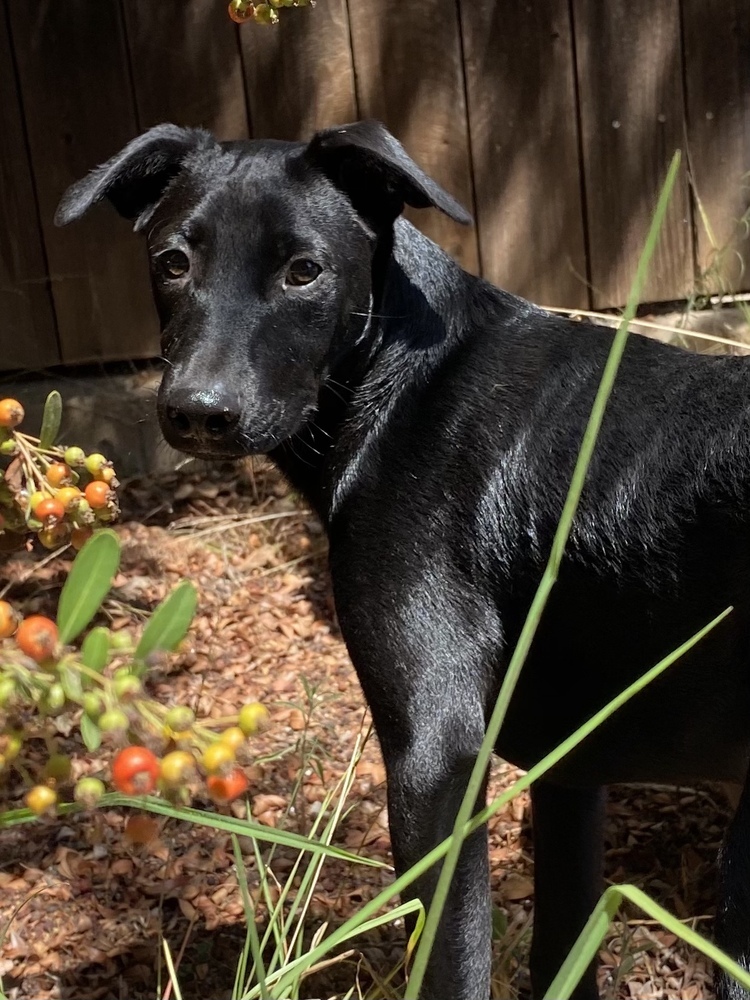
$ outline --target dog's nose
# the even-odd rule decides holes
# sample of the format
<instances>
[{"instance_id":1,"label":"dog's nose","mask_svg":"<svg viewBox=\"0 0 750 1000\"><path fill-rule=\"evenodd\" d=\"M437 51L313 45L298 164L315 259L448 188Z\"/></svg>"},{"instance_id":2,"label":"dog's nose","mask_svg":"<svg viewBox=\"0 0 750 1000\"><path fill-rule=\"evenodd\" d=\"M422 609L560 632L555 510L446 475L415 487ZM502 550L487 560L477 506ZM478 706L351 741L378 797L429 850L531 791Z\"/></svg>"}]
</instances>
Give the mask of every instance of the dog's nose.
<instances>
[{"instance_id":1,"label":"dog's nose","mask_svg":"<svg viewBox=\"0 0 750 1000\"><path fill-rule=\"evenodd\" d=\"M193 387L172 391L166 404L166 415L176 435L186 442L195 441L220 443L236 426L240 420L241 406L239 398L235 395L222 390Z\"/></svg>"}]
</instances>

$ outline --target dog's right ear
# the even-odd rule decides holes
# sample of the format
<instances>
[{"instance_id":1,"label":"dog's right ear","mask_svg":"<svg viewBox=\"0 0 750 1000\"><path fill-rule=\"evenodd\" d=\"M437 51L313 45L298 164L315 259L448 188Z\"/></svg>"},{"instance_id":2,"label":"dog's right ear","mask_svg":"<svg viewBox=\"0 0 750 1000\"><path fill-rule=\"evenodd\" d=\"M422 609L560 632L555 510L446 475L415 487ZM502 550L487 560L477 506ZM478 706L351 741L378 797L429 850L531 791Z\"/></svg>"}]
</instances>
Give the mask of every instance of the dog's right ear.
<instances>
[{"instance_id":1,"label":"dog's right ear","mask_svg":"<svg viewBox=\"0 0 750 1000\"><path fill-rule=\"evenodd\" d=\"M154 127L131 142L115 156L69 187L58 206L54 219L56 226L63 226L81 217L95 204L106 197L121 215L135 222L134 227L137 231L146 223L170 180L178 173L185 158L192 152L218 144L212 135L201 129L179 127L172 124L163 124Z\"/></svg>"}]
</instances>

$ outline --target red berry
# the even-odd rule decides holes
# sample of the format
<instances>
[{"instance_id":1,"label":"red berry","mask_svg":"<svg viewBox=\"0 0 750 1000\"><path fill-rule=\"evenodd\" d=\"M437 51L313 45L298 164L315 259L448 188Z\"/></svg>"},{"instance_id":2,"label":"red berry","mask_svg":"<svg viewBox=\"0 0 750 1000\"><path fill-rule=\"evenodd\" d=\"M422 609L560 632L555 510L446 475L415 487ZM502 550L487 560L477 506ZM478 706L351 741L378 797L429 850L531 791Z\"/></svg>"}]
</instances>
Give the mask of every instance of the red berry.
<instances>
[{"instance_id":1,"label":"red berry","mask_svg":"<svg viewBox=\"0 0 750 1000\"><path fill-rule=\"evenodd\" d=\"M155 789L160 771L159 759L148 749L141 746L129 746L120 751L114 759L112 766L112 779L116 789L121 792L128 795L149 794Z\"/></svg>"},{"instance_id":2,"label":"red berry","mask_svg":"<svg viewBox=\"0 0 750 1000\"><path fill-rule=\"evenodd\" d=\"M35 504L32 512L35 518L43 522L61 520L65 514L65 508L58 498L46 497Z\"/></svg>"}]
</instances>

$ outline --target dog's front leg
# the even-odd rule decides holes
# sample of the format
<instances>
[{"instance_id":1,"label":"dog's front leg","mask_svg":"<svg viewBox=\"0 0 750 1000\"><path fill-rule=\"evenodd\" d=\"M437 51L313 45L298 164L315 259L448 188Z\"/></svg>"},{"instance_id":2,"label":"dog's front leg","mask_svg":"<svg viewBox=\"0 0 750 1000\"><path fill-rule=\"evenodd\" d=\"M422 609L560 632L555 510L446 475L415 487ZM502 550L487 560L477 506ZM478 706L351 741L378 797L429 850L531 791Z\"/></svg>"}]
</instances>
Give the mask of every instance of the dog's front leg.
<instances>
[{"instance_id":1,"label":"dog's front leg","mask_svg":"<svg viewBox=\"0 0 750 1000\"><path fill-rule=\"evenodd\" d=\"M746 969L750 969L750 775L748 775L736 811L726 835L719 859L719 896L715 935L718 945ZM716 976L716 988L717 1000L750 1000L750 992L717 967Z\"/></svg>"},{"instance_id":2,"label":"dog's front leg","mask_svg":"<svg viewBox=\"0 0 750 1000\"><path fill-rule=\"evenodd\" d=\"M424 720L424 732L417 729L406 747L390 751L386 740L384 748L388 780L389 821L395 863L399 875L407 870L450 834L474 763L474 756L467 748L461 749L461 735L447 718L442 734L432 729L434 718ZM491 906L490 900L488 850L486 829L482 828L465 841L437 934L420 996L424 1000L484 1000L489 997L490 981ZM409 895L418 897L427 909L430 905L441 868L436 866L412 886ZM479 799L484 802L484 789Z\"/></svg>"}]
</instances>

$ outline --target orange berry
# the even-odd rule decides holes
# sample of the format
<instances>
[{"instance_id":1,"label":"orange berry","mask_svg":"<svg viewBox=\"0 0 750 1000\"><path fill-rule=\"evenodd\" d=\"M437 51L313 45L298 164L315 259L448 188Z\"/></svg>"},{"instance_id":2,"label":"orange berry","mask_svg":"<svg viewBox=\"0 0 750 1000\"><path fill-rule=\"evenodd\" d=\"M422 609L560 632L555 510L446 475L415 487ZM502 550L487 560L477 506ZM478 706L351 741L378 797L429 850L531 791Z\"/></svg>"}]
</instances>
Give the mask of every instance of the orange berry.
<instances>
[{"instance_id":1,"label":"orange berry","mask_svg":"<svg viewBox=\"0 0 750 1000\"><path fill-rule=\"evenodd\" d=\"M148 749L141 746L128 746L119 752L113 760L112 769L112 778L115 788L122 793L130 795L143 794L150 794L155 789L160 770L159 759Z\"/></svg>"},{"instance_id":2,"label":"orange berry","mask_svg":"<svg viewBox=\"0 0 750 1000\"><path fill-rule=\"evenodd\" d=\"M0 427L13 428L20 424L24 417L25 413L22 405L16 400L12 398L0 399Z\"/></svg>"},{"instance_id":3,"label":"orange berry","mask_svg":"<svg viewBox=\"0 0 750 1000\"><path fill-rule=\"evenodd\" d=\"M58 629L54 622L42 615L33 615L23 620L17 630L15 638L18 647L28 656L40 663L50 658L54 653L58 644Z\"/></svg>"},{"instance_id":4,"label":"orange berry","mask_svg":"<svg viewBox=\"0 0 750 1000\"><path fill-rule=\"evenodd\" d=\"M72 474L70 468L64 463L51 463L46 470L46 478L50 485L56 488L72 484Z\"/></svg>"},{"instance_id":5,"label":"orange berry","mask_svg":"<svg viewBox=\"0 0 750 1000\"><path fill-rule=\"evenodd\" d=\"M248 787L248 780L244 772L239 768L235 768L228 775L224 776L213 774L207 778L207 787L210 797L216 802L222 804L232 801L244 793Z\"/></svg>"},{"instance_id":6,"label":"orange berry","mask_svg":"<svg viewBox=\"0 0 750 1000\"><path fill-rule=\"evenodd\" d=\"M99 480L91 481L86 487L85 492L85 497L93 510L105 508L110 500L111 492L107 483Z\"/></svg>"},{"instance_id":7,"label":"orange berry","mask_svg":"<svg viewBox=\"0 0 750 1000\"><path fill-rule=\"evenodd\" d=\"M59 521L64 517L65 511L64 505L56 498L46 497L36 503L32 510L34 517L43 522L50 521Z\"/></svg>"},{"instance_id":8,"label":"orange berry","mask_svg":"<svg viewBox=\"0 0 750 1000\"><path fill-rule=\"evenodd\" d=\"M79 551L92 535L94 530L88 527L77 528L72 531L70 540L73 548Z\"/></svg>"},{"instance_id":9,"label":"orange berry","mask_svg":"<svg viewBox=\"0 0 750 1000\"><path fill-rule=\"evenodd\" d=\"M55 499L59 501L63 506L66 512L74 508L83 495L80 489L74 486L64 486L57 491Z\"/></svg>"},{"instance_id":10,"label":"orange berry","mask_svg":"<svg viewBox=\"0 0 750 1000\"><path fill-rule=\"evenodd\" d=\"M235 752L231 747L224 743L218 741L208 746L204 752L202 758L202 763L206 771L210 773L216 773L226 769L235 763Z\"/></svg>"},{"instance_id":11,"label":"orange berry","mask_svg":"<svg viewBox=\"0 0 750 1000\"><path fill-rule=\"evenodd\" d=\"M20 617L13 607L6 601L0 601L0 638L7 638L13 635L17 628L20 620Z\"/></svg>"}]
</instances>

